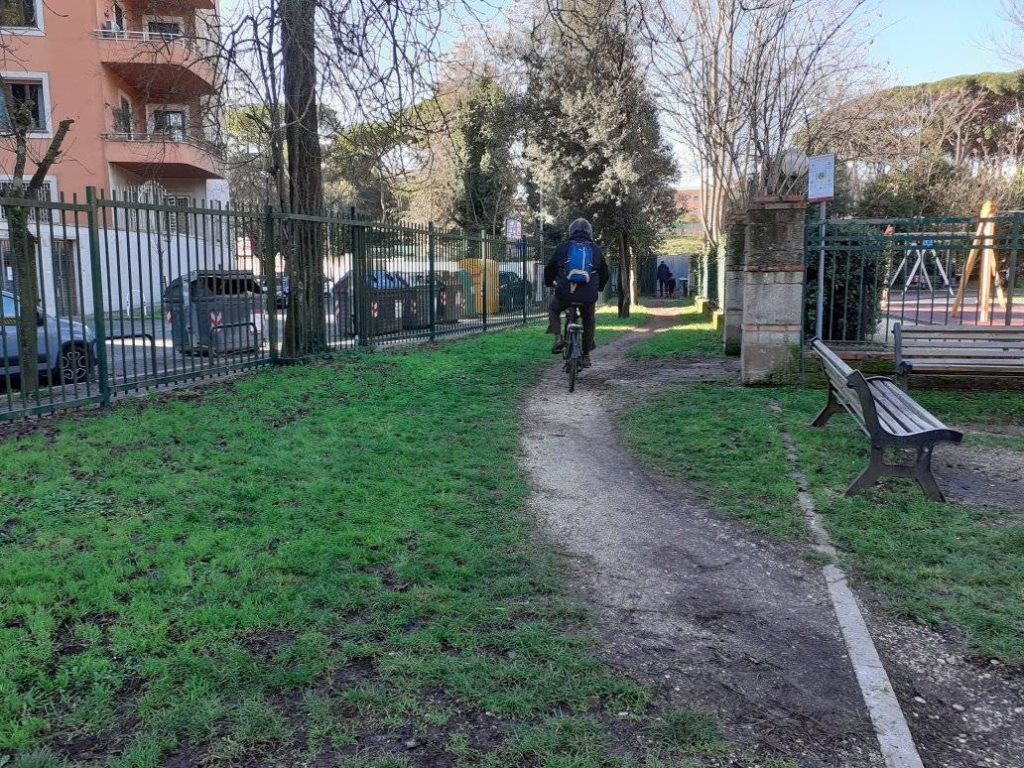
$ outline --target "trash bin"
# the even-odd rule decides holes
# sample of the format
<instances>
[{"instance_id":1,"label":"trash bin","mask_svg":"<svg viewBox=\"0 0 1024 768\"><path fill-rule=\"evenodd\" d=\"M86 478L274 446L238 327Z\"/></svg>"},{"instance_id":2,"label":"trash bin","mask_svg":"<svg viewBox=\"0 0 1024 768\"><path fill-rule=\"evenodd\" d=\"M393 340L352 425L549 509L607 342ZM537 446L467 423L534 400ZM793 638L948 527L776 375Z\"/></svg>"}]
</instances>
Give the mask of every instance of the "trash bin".
<instances>
[{"instance_id":1,"label":"trash bin","mask_svg":"<svg viewBox=\"0 0 1024 768\"><path fill-rule=\"evenodd\" d=\"M264 299L259 281L253 273L248 271L200 270L173 279L163 291L162 298L165 316L170 327L172 342L176 350L184 354L217 354L247 352L259 349L261 341Z\"/></svg>"},{"instance_id":2,"label":"trash bin","mask_svg":"<svg viewBox=\"0 0 1024 768\"><path fill-rule=\"evenodd\" d=\"M379 336L398 332L402 330L406 304L410 289L403 287L401 279L380 270L367 276L367 312L369 325L367 336ZM332 288L332 301L335 319L338 325L338 333L343 336L354 336L356 328L354 294L352 276L348 274L337 281Z\"/></svg>"},{"instance_id":3,"label":"trash bin","mask_svg":"<svg viewBox=\"0 0 1024 768\"><path fill-rule=\"evenodd\" d=\"M402 319L402 330L411 330L429 328L430 324L430 285L410 285L405 291L405 301Z\"/></svg>"},{"instance_id":4,"label":"trash bin","mask_svg":"<svg viewBox=\"0 0 1024 768\"><path fill-rule=\"evenodd\" d=\"M486 310L490 315L499 312L499 271L498 262L492 259L486 259L487 296L486 301ZM459 266L472 277L475 295L479 297L482 293L483 270L480 258L467 258L459 261ZM478 311L483 309L483 304L478 301Z\"/></svg>"},{"instance_id":5,"label":"trash bin","mask_svg":"<svg viewBox=\"0 0 1024 768\"><path fill-rule=\"evenodd\" d=\"M336 324L336 336L340 338L349 338L355 336L354 309L352 283L350 277L346 276L335 282L331 290L332 313Z\"/></svg>"},{"instance_id":6,"label":"trash bin","mask_svg":"<svg viewBox=\"0 0 1024 768\"><path fill-rule=\"evenodd\" d=\"M478 314L478 307L476 285L472 275L464 269L459 269L456 274L458 280L462 287L465 303L461 318L474 317Z\"/></svg>"},{"instance_id":7,"label":"trash bin","mask_svg":"<svg viewBox=\"0 0 1024 768\"><path fill-rule=\"evenodd\" d=\"M457 323L461 318L467 307L467 292L462 279L456 273L438 273L436 277L437 299L437 322L447 324Z\"/></svg>"}]
</instances>

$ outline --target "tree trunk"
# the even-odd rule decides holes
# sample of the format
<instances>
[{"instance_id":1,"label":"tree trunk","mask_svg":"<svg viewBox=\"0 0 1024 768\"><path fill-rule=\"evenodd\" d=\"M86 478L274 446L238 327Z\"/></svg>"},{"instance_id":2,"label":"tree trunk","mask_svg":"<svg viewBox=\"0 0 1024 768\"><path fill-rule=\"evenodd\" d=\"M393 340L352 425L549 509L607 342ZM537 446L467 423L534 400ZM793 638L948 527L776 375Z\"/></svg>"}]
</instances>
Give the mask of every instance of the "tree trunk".
<instances>
[{"instance_id":1,"label":"tree trunk","mask_svg":"<svg viewBox=\"0 0 1024 768\"><path fill-rule=\"evenodd\" d=\"M618 318L628 318L630 314L632 290L632 276L631 261L627 247L627 238L625 233L620 233L618 239L619 261L620 268L618 278Z\"/></svg>"},{"instance_id":2,"label":"tree trunk","mask_svg":"<svg viewBox=\"0 0 1024 768\"><path fill-rule=\"evenodd\" d=\"M38 325L37 306L40 298L39 279L36 264L36 239L29 228L31 208L18 206L6 207L18 306L17 327L20 388L24 396L35 394L39 384L38 355ZM50 169L60 158L63 143L74 121L66 118L60 122L44 156L39 161L27 185L24 180L28 157L28 135L33 122L26 104L20 104L8 110L9 130L13 133L15 161L8 195L14 198L35 200ZM8 105L16 105L10 84L0 76L0 95ZM49 208L37 208L37 216L52 215Z\"/></svg>"},{"instance_id":3,"label":"tree trunk","mask_svg":"<svg viewBox=\"0 0 1024 768\"><path fill-rule=\"evenodd\" d=\"M35 254L36 240L29 228L29 209L21 207L6 207L12 249L14 279L18 301L17 329L21 392L28 396L38 389L39 382L38 359L38 331L37 308L39 301L39 288Z\"/></svg>"},{"instance_id":4,"label":"tree trunk","mask_svg":"<svg viewBox=\"0 0 1024 768\"><path fill-rule=\"evenodd\" d=\"M323 208L323 196L318 121L315 18L316 0L283 0L281 5L283 48L283 82L285 98L285 117L291 212L317 215ZM292 357L323 352L327 349L323 284L323 226L320 222L292 221L290 237L286 238L288 252L284 254L290 279L288 315L285 328L284 355Z\"/></svg>"}]
</instances>

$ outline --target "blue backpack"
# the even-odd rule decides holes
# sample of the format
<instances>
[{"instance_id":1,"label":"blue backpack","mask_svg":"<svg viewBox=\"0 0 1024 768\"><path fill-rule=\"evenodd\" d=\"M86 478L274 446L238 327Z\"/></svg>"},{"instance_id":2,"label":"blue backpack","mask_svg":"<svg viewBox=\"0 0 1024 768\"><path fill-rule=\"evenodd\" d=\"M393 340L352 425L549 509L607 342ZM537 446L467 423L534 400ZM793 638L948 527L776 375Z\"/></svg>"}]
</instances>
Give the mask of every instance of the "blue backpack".
<instances>
[{"instance_id":1,"label":"blue backpack","mask_svg":"<svg viewBox=\"0 0 1024 768\"><path fill-rule=\"evenodd\" d=\"M571 283L589 283L593 268L593 244L585 241L570 241L564 269L566 279Z\"/></svg>"}]
</instances>

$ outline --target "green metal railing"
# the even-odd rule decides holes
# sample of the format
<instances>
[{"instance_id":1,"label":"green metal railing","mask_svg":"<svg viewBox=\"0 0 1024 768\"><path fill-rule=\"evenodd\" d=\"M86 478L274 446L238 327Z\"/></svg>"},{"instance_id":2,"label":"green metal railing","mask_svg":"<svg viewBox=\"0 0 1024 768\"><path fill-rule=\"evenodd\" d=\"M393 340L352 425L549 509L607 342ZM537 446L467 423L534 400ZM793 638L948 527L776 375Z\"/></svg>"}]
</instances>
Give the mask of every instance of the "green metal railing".
<instances>
[{"instance_id":1,"label":"green metal railing","mask_svg":"<svg viewBox=\"0 0 1024 768\"><path fill-rule=\"evenodd\" d=\"M975 217L938 217L895 219L833 219L822 222L809 220L806 231L807 279L805 285L804 332L808 338L819 332L825 340L853 344L891 345L893 327L897 322L912 325L1024 325L1024 310L1017 301L1024 278L1019 257L1024 213L1009 213L986 219ZM994 272L984 277L980 271L986 263L994 264ZM973 251L975 260L969 274L965 274Z\"/></svg>"},{"instance_id":2,"label":"green metal railing","mask_svg":"<svg viewBox=\"0 0 1024 768\"><path fill-rule=\"evenodd\" d=\"M530 322L544 316L542 268L552 249L533 237L517 241L415 225L367 221L350 211L312 215L240 208L197 202L188 206L139 202L89 189L84 199L48 201L0 198L0 212L26 208L39 291L37 351L42 375L36 391L22 391L16 323L20 312L10 236L0 232L0 283L5 297L0 313L0 420L111 400L117 393L155 389L185 382L214 379L281 360L291 300L290 254L298 247L315 249L322 258L325 346L332 351L427 341ZM75 349L86 353L85 370L72 371Z\"/></svg>"}]
</instances>

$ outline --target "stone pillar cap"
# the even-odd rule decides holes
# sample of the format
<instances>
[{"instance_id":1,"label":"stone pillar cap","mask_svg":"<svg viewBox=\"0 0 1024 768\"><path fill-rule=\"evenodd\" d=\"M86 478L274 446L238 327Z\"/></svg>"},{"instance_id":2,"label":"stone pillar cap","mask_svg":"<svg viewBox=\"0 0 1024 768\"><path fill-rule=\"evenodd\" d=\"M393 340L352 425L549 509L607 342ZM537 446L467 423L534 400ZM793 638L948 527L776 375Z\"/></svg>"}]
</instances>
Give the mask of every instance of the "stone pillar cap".
<instances>
[{"instance_id":1,"label":"stone pillar cap","mask_svg":"<svg viewBox=\"0 0 1024 768\"><path fill-rule=\"evenodd\" d=\"M800 195L788 195L786 196L763 196L753 197L748 204L748 210L793 209L802 208L807 205L807 201L805 197Z\"/></svg>"}]
</instances>

